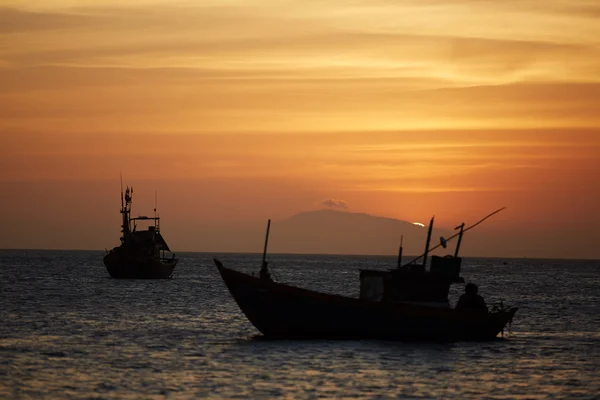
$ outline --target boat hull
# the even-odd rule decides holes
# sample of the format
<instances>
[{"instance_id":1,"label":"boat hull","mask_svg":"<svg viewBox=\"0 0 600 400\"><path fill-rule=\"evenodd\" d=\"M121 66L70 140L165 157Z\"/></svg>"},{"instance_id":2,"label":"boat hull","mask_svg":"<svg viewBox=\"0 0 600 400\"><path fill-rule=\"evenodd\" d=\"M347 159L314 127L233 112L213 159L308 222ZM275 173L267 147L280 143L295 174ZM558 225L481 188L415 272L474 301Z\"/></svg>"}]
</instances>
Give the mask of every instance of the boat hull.
<instances>
[{"instance_id":1,"label":"boat hull","mask_svg":"<svg viewBox=\"0 0 600 400\"><path fill-rule=\"evenodd\" d=\"M488 340L496 338L499 334L512 319L517 309L515 308L485 315L464 314L453 310L402 303L394 303L364 300L335 295L329 295L257 278L224 267L215 259L220 273L227 287L240 308L255 327L266 337L282 339L375 339L398 340Z\"/></svg>"},{"instance_id":2,"label":"boat hull","mask_svg":"<svg viewBox=\"0 0 600 400\"><path fill-rule=\"evenodd\" d=\"M164 261L147 255L129 252L120 248L115 248L106 255L103 260L109 274L112 278L127 279L166 279L171 278L178 260L174 258L169 260Z\"/></svg>"}]
</instances>

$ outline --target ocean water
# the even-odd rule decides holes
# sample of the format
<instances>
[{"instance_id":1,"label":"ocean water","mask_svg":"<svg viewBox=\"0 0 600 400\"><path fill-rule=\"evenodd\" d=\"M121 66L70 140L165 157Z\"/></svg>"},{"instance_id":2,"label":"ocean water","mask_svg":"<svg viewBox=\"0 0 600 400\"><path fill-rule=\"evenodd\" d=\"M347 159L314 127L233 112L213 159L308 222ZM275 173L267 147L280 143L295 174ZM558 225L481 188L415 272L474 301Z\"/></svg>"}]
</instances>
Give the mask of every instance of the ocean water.
<instances>
[{"instance_id":1,"label":"ocean water","mask_svg":"<svg viewBox=\"0 0 600 400\"><path fill-rule=\"evenodd\" d=\"M469 281L476 282L489 305L500 300L520 308L505 338L483 343L412 343L377 341L265 341L239 310L212 264L212 254L183 253L173 279L151 281L110 279L101 261L103 252L1 250L0 257L0 399L22 398L101 399L116 398L198 398L377 399L396 398L419 399L547 399L600 399L600 261L465 259L462 274ZM325 292L358 296L358 268L393 268L394 257L270 255L270 264L277 280ZM224 254L219 256L225 265L245 271L258 271L260 254ZM462 290L462 285L454 285L450 298L455 302Z\"/></svg>"}]
</instances>

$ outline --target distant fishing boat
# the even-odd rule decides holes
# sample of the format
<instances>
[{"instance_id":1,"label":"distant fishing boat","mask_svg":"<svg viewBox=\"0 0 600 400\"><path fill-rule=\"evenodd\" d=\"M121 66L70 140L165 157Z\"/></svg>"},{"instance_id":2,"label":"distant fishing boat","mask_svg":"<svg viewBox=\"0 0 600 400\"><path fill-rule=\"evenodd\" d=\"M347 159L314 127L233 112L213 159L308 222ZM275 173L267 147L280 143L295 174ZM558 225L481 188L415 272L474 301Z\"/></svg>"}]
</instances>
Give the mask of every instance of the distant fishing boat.
<instances>
[{"instance_id":1,"label":"distant fishing boat","mask_svg":"<svg viewBox=\"0 0 600 400\"><path fill-rule=\"evenodd\" d=\"M218 259L214 261L229 291L248 319L265 337L279 339L375 339L398 340L489 340L497 337L511 321L518 309L514 307L501 307L491 312L465 312L450 308L448 300L449 286L454 283L464 283L464 279L460 277L461 259L458 254L463 233L482 222L465 229L463 224L457 228L461 231L448 240L458 236L459 240L454 255L444 257L432 256L429 271L426 266L428 252L439 246L446 246L447 239L430 250L429 246L433 223L433 218L429 227L425 254L406 265L401 265L402 249L401 245L397 267L387 271L360 270L360 297L356 298L322 293L275 282L271 279L266 260L266 253L270 223L268 224L262 265L258 278L225 267ZM415 264L422 257L423 263Z\"/></svg>"},{"instance_id":2,"label":"distant fishing boat","mask_svg":"<svg viewBox=\"0 0 600 400\"><path fill-rule=\"evenodd\" d=\"M156 205L154 211L154 217L142 216L131 218L131 208L133 192L133 188L127 187L124 194L121 188L121 200L122 230L121 245L107 252L103 259L105 265L111 277L115 278L136 279L165 279L171 277L178 260L172 252L160 232L160 218L156 213ZM137 221L149 221L150 225L144 230L137 230Z\"/></svg>"}]
</instances>

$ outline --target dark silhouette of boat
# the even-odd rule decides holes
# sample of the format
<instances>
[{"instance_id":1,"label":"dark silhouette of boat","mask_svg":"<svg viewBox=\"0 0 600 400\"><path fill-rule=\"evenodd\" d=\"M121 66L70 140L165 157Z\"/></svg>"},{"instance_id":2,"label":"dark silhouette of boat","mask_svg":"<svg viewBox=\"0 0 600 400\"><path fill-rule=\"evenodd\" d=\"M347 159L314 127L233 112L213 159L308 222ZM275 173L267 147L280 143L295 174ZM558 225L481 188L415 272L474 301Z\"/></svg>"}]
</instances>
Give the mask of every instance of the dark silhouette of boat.
<instances>
[{"instance_id":1,"label":"dark silhouette of boat","mask_svg":"<svg viewBox=\"0 0 600 400\"><path fill-rule=\"evenodd\" d=\"M490 312L460 311L450 308L448 300L449 286L454 283L464 283L464 279L459 276L462 259L457 256L463 233L476 225L464 230L464 223L458 228L461 232L449 239L460 236L454 255L445 257L432 256L429 270L425 269L428 255L433 219L429 229L425 254L405 265L400 265L402 245L400 250L398 267L387 271L360 270L360 297L356 298L322 293L275 282L271 278L265 258L268 238L268 228L262 267L257 277L224 267L218 259L214 261L228 289L240 308L253 325L267 338L280 339L374 339L397 340L488 340L496 338L512 320L518 308L501 307ZM423 257L422 265L415 263ZM445 246L447 240L443 240L441 245Z\"/></svg>"},{"instance_id":2,"label":"dark silhouette of boat","mask_svg":"<svg viewBox=\"0 0 600 400\"><path fill-rule=\"evenodd\" d=\"M131 208L133 192L133 188L126 187L125 195L121 189L121 202L122 230L121 245L112 249L104 256L103 261L111 277L129 279L166 279L171 277L178 260L170 249L160 232L160 218L156 213L156 207L154 211L154 217L142 216L131 218ZM150 221L151 225L145 230L137 230L137 221Z\"/></svg>"}]
</instances>

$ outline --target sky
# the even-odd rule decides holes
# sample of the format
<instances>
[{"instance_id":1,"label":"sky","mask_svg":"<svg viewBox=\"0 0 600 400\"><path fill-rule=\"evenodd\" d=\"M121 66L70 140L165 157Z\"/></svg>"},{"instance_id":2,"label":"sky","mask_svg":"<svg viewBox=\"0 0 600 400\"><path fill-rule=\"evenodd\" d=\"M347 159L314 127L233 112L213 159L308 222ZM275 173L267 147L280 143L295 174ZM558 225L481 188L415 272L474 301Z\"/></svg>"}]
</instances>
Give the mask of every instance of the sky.
<instances>
[{"instance_id":1,"label":"sky","mask_svg":"<svg viewBox=\"0 0 600 400\"><path fill-rule=\"evenodd\" d=\"M600 3L586 0L513 1L439 0L242 1L132 0L126 2L106 0L1 0L0 9L0 219L3 223L0 248L104 249L119 244L119 177L135 188L134 213L151 213L156 191L163 229L172 249L213 252L216 244L206 240L214 229L231 230L232 242L218 248L233 251L249 250L235 236L236 227L261 222L256 236L261 237L265 219L281 220L303 211L344 205L344 210L425 223L435 214L437 226L452 228L461 221L473 222L501 206L508 208L478 230L498 238L512 237L510 244L498 239L472 251L473 255L575 258L600 258Z\"/></svg>"}]
</instances>

